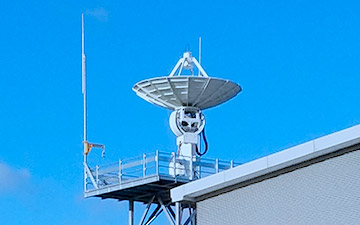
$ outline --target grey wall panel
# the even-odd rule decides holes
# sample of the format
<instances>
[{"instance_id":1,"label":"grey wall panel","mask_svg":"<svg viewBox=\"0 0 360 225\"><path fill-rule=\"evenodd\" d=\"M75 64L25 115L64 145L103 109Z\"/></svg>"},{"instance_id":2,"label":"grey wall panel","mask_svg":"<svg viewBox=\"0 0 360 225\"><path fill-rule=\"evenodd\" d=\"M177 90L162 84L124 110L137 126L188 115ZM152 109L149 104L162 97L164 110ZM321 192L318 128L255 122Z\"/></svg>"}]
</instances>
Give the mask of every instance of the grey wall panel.
<instances>
[{"instance_id":1,"label":"grey wall panel","mask_svg":"<svg viewBox=\"0 0 360 225\"><path fill-rule=\"evenodd\" d=\"M292 224L290 225L305 224L325 224L323 225L339 224L356 225L360 224L360 151L358 150L313 164L309 166L238 189L213 197L204 200L197 203L198 214L197 219L198 225L219 225L223 224L230 225L246 224L267 225Z\"/></svg>"}]
</instances>

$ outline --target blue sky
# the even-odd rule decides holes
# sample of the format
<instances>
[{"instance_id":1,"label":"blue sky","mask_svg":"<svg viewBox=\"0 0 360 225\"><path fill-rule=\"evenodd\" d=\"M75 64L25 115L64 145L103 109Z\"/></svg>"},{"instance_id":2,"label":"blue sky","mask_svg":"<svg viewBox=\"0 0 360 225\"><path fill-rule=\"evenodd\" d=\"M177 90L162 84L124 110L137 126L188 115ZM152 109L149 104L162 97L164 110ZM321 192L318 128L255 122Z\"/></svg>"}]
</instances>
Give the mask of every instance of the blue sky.
<instances>
[{"instance_id":1,"label":"blue sky","mask_svg":"<svg viewBox=\"0 0 360 225\"><path fill-rule=\"evenodd\" d=\"M156 150L171 151L176 149L175 138L168 125L169 111L152 105L137 97L131 89L137 81L151 77L168 75L188 43L196 57L198 36L203 37L202 64L208 75L232 80L242 85L243 91L237 97L222 105L205 111L209 151L206 157L246 162L327 134L358 124L360 120L359 90L360 74L360 9L358 1L133 1L33 1L1 2L2 13L0 43L0 203L1 221L5 224L127 224L127 203L109 200L83 199L81 62L81 13L85 12L88 95L89 140L106 144L107 156L103 163L115 161L119 158L128 158ZM164 217L157 222L162 225Z\"/></svg>"}]
</instances>

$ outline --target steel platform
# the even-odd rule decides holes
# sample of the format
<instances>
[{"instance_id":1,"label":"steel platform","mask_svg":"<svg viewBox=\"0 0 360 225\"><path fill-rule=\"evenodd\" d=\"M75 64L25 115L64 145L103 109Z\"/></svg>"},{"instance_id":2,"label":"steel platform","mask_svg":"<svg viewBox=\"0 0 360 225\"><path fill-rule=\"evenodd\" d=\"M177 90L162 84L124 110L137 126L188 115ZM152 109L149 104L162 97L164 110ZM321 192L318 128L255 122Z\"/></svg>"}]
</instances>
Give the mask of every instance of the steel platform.
<instances>
[{"instance_id":1,"label":"steel platform","mask_svg":"<svg viewBox=\"0 0 360 225\"><path fill-rule=\"evenodd\" d=\"M91 169L87 164L84 164L85 177L84 184L85 189L84 194L85 198L92 197L98 197L104 199L116 199L120 201L127 200L148 203L153 199L153 204L158 202L159 197L166 205L171 204L170 193L170 189L183 184L190 182L189 171L184 171L181 175L176 175L181 168L176 168L176 163L171 163L182 161L175 156L175 153L168 153L156 151L155 153L149 154L143 154L143 156L130 159L103 166L98 165ZM190 171L195 174L194 179L198 179L227 169L237 165L230 161L221 161L217 159L204 159L202 158L193 163L194 171ZM155 194L158 198L152 199Z\"/></svg>"}]
</instances>

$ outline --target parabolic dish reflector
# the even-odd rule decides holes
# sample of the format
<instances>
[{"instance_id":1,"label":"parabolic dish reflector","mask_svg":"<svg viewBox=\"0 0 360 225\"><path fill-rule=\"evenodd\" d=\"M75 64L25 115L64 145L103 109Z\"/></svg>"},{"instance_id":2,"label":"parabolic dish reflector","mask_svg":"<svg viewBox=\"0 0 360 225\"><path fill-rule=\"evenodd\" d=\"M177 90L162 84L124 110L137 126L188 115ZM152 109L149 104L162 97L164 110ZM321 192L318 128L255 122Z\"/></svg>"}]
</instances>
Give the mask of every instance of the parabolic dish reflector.
<instances>
[{"instance_id":1,"label":"parabolic dish reflector","mask_svg":"<svg viewBox=\"0 0 360 225\"><path fill-rule=\"evenodd\" d=\"M144 80L139 82L134 85L133 89L138 96L151 103L170 109L174 110L177 108L186 106L189 107L196 107L201 109L201 110L216 106L227 101L237 95L241 91L241 87L237 84L228 80L210 77L190 76L165 76Z\"/></svg>"}]
</instances>

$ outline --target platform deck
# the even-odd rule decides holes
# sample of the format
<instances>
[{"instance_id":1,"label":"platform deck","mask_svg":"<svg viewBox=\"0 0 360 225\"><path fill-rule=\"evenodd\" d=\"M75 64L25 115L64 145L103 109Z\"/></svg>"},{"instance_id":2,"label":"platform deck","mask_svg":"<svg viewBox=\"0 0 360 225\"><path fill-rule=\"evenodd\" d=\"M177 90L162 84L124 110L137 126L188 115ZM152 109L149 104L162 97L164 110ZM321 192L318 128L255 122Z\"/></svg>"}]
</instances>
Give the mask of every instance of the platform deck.
<instances>
[{"instance_id":1,"label":"platform deck","mask_svg":"<svg viewBox=\"0 0 360 225\"><path fill-rule=\"evenodd\" d=\"M143 154L143 156L124 161L120 160L116 163L103 166L96 166L92 169L86 164L84 164L85 176L84 184L85 188L84 197L98 197L105 199L130 200L147 203L151 200L154 195L159 196L165 204L171 203L170 194L170 189L189 182L193 179L201 178L230 168L239 164L234 163L231 161L221 161L215 158L214 160L201 158L193 162L193 170L189 171L191 167L187 166L180 168L176 168L176 165L185 165L189 161L177 158L174 153L166 153L157 151L152 154ZM195 174L192 178L187 174Z\"/></svg>"}]
</instances>

